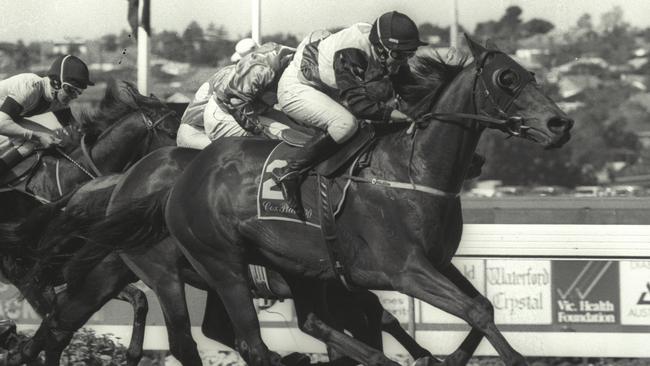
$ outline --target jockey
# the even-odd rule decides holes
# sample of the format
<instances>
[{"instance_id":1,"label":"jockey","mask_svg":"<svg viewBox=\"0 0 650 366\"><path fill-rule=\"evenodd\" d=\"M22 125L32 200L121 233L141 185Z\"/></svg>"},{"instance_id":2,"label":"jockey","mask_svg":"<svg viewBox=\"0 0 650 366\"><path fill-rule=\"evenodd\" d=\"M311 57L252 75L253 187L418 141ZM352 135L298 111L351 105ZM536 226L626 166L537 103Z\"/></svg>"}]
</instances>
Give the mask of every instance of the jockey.
<instances>
[{"instance_id":1,"label":"jockey","mask_svg":"<svg viewBox=\"0 0 650 366\"><path fill-rule=\"evenodd\" d=\"M408 60L424 42L420 41L417 27L410 17L395 11L382 14L373 24L357 23L334 34L309 35L299 46L294 59L282 75L278 87L278 100L283 112L296 120L313 126L320 130L312 139L289 160L287 166L273 170L274 179L281 187L288 204L300 216L303 211L299 190L303 172L332 155L342 144L356 133L359 118L382 122L412 122L410 118L383 100L373 97L372 84L404 75L409 75ZM392 99L394 92L386 94ZM389 81L389 88L393 89Z\"/></svg>"},{"instance_id":2,"label":"jockey","mask_svg":"<svg viewBox=\"0 0 650 366\"><path fill-rule=\"evenodd\" d=\"M259 47L256 41L251 38L244 38L237 42L235 47L235 51L231 57L231 62L235 63L239 61L243 57L252 52Z\"/></svg>"},{"instance_id":3,"label":"jockey","mask_svg":"<svg viewBox=\"0 0 650 366\"><path fill-rule=\"evenodd\" d=\"M201 86L183 115L177 136L177 146L202 149L218 138L232 136L247 136L260 134L262 129L259 115L276 103L276 93L277 83L282 71L291 62L295 49L269 42L248 53L238 63L221 68Z\"/></svg>"},{"instance_id":4,"label":"jockey","mask_svg":"<svg viewBox=\"0 0 650 366\"><path fill-rule=\"evenodd\" d=\"M54 61L45 77L41 77L32 73L22 73L0 81L0 135L10 138L0 142L0 150L11 146L0 158L0 177L33 151L36 146L34 142L44 148L61 143L61 139L50 133L31 129L26 125L28 117L49 112L53 113L61 125L66 126L74 119L69 107L69 103L80 95L87 86L95 84L90 81L88 67L81 59L71 55L61 55Z\"/></svg>"}]
</instances>

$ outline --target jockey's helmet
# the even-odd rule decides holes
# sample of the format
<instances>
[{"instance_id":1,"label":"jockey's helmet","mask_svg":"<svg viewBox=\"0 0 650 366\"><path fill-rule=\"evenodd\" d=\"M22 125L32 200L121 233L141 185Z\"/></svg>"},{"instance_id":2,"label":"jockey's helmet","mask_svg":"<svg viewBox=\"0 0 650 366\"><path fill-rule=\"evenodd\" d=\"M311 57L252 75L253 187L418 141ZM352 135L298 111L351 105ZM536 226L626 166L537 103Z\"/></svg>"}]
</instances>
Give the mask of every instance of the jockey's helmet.
<instances>
[{"instance_id":1,"label":"jockey's helmet","mask_svg":"<svg viewBox=\"0 0 650 366\"><path fill-rule=\"evenodd\" d=\"M251 38L244 38L237 42L235 49L235 53L231 57L231 62L236 62L243 57L258 48L259 46L256 41Z\"/></svg>"},{"instance_id":2,"label":"jockey's helmet","mask_svg":"<svg viewBox=\"0 0 650 366\"><path fill-rule=\"evenodd\" d=\"M392 11L383 14L378 18L373 23L369 37L371 43L380 49L382 49L389 53L393 51L411 53L415 52L419 46L428 44L419 40L419 32L415 22L406 15L396 11Z\"/></svg>"},{"instance_id":3,"label":"jockey's helmet","mask_svg":"<svg viewBox=\"0 0 650 366\"><path fill-rule=\"evenodd\" d=\"M65 85L71 85L76 88L83 89L94 84L90 79L87 65L82 60L75 56L71 55L61 55L54 61L49 70L47 75L50 79L58 82L58 86L59 88Z\"/></svg>"}]
</instances>

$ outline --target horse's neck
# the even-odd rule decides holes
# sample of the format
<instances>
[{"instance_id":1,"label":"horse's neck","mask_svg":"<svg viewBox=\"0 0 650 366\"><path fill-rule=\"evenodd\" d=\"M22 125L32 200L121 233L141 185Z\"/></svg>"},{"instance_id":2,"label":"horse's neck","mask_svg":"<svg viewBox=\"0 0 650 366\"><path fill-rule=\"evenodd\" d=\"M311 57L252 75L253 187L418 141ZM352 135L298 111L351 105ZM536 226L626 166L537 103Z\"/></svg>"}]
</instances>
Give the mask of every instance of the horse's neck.
<instances>
[{"instance_id":1,"label":"horse's neck","mask_svg":"<svg viewBox=\"0 0 650 366\"><path fill-rule=\"evenodd\" d=\"M459 119L451 122L432 121L427 128L418 130L413 155L413 176L415 180L421 180L425 184L449 192L460 192L465 175L481 134L481 130L477 130L469 121L463 121ZM472 96L475 79L473 66L469 65L451 83L442 94L433 108L432 113L476 113Z\"/></svg>"},{"instance_id":2,"label":"horse's neck","mask_svg":"<svg viewBox=\"0 0 650 366\"><path fill-rule=\"evenodd\" d=\"M143 147L146 131L138 118L137 114L133 113L126 117L101 135L93 145L88 147L88 152L94 163L100 171L106 174L111 173L118 173L124 170L125 165L132 161L138 152L143 151ZM77 148L72 155L81 159L83 155L81 148Z\"/></svg>"},{"instance_id":3,"label":"horse's neck","mask_svg":"<svg viewBox=\"0 0 650 366\"><path fill-rule=\"evenodd\" d=\"M397 136L389 136L381 140L375 151L376 158L372 165L372 175L403 182L409 182L409 171L414 183L428 186L449 192L458 192L461 186L470 161L479 139L480 132L468 129L469 122L442 122L433 120L426 128L417 130L416 136L401 134ZM437 113L474 113L472 95L474 76L473 69L466 68L457 76L440 96L432 112Z\"/></svg>"}]
</instances>

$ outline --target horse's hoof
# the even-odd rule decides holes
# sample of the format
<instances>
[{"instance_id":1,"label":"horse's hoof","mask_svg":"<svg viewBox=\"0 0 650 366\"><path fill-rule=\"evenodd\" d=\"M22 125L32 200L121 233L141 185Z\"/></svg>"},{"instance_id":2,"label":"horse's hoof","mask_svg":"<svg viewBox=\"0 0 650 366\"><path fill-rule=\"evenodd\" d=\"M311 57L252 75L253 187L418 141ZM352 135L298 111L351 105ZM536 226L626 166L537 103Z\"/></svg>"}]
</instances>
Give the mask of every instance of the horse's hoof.
<instances>
[{"instance_id":1,"label":"horse's hoof","mask_svg":"<svg viewBox=\"0 0 650 366\"><path fill-rule=\"evenodd\" d=\"M281 363L286 366L307 366L311 365L311 360L309 356L299 353L295 352L285 356L281 358Z\"/></svg>"},{"instance_id":2,"label":"horse's hoof","mask_svg":"<svg viewBox=\"0 0 650 366\"><path fill-rule=\"evenodd\" d=\"M416 360L415 361L412 366L428 366L439 365L443 363L443 360L434 356L425 356L427 357L422 357Z\"/></svg>"}]
</instances>

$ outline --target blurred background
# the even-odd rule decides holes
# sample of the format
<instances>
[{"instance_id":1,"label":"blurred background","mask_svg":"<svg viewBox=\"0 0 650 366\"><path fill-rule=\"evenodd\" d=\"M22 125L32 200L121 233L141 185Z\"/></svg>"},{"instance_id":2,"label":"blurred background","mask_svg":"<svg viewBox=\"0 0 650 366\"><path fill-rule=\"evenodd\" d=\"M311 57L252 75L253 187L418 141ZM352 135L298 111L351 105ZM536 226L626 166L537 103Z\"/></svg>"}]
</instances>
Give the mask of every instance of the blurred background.
<instances>
[{"instance_id":1,"label":"blurred background","mask_svg":"<svg viewBox=\"0 0 650 366\"><path fill-rule=\"evenodd\" d=\"M501 1L481 2L467 0L449 1L414 1L402 6L396 1L363 2L377 5L362 11L352 4L350 11L335 13L341 6L335 1L313 2L313 22L309 23L308 5L295 6L271 1L262 2L262 42L271 41L296 46L310 28L320 26L334 31L356 21L370 21L384 10L395 9L414 14L423 38L430 43L430 48L447 57L450 45L450 24L455 12L458 20L458 50L464 50L463 31L481 40L490 39L530 70L554 100L577 121L572 140L564 149L546 152L524 141L503 144L503 135L489 131L479 145L479 152L487 156L488 161L479 180L467 184L465 195L485 197L521 195L626 196L650 195L650 106L649 77L650 25L638 20L639 2L605 1L596 4L576 2L552 1L541 7L533 1ZM104 81L111 78L136 81L137 43L127 18L128 9L134 1L117 1L104 5L109 14L104 21L84 16L83 8L75 10L81 18L71 18L75 4L87 4L89 13L96 2L56 1L33 9L30 16L44 23L29 23L16 9L2 14L4 27L0 33L0 78L27 71L43 74L55 55L72 52L88 62L94 79L100 81L99 86L88 90L74 108L95 104L103 94ZM154 0L151 5L151 90L157 96L176 102L188 101L201 83L219 67L228 64L236 41L250 34L249 3L236 4L222 1L198 1L196 6L170 8L170 2ZM278 17L278 7L287 9L285 17ZM29 12L32 1L25 1L23 12ZM429 13L435 20L425 20Z\"/></svg>"}]
</instances>

